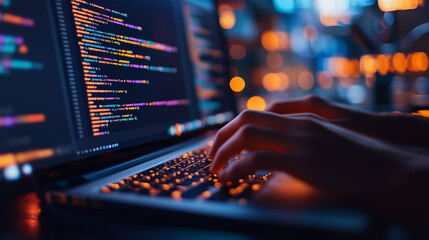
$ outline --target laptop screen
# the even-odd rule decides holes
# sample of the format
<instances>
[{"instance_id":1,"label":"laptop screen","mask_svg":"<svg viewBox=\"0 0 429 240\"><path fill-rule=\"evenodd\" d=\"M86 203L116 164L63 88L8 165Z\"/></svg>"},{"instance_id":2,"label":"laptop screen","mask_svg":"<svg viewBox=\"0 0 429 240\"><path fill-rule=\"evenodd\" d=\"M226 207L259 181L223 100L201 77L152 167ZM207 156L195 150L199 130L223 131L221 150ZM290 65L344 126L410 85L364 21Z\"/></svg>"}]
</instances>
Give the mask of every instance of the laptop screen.
<instances>
[{"instance_id":1,"label":"laptop screen","mask_svg":"<svg viewBox=\"0 0 429 240\"><path fill-rule=\"evenodd\" d=\"M215 5L212 1L178 0L137 1L123 0L36 0L30 1L18 0L0 1L0 162L1 180L14 181L34 170L74 161L165 139L177 138L190 132L229 121L234 116L234 104L227 83L226 64L222 39L219 34Z\"/></svg>"}]
</instances>

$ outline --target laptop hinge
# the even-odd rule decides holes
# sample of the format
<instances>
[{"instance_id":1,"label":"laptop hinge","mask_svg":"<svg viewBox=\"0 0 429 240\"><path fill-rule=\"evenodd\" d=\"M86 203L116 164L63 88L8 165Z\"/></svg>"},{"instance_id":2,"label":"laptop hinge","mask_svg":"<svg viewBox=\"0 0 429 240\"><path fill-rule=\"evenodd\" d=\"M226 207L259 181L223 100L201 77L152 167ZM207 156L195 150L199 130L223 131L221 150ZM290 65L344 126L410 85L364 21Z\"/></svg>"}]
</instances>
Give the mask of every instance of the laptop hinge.
<instances>
[{"instance_id":1,"label":"laptop hinge","mask_svg":"<svg viewBox=\"0 0 429 240\"><path fill-rule=\"evenodd\" d=\"M207 139L208 135L204 135L184 142L179 143L163 149L154 152L131 160L111 167L96 171L79 175L72 178L61 180L51 184L46 185L42 190L53 190L62 191L66 189L86 183L108 176L115 173L135 166L148 161L155 158L189 145L193 143L198 142L204 139Z\"/></svg>"}]
</instances>

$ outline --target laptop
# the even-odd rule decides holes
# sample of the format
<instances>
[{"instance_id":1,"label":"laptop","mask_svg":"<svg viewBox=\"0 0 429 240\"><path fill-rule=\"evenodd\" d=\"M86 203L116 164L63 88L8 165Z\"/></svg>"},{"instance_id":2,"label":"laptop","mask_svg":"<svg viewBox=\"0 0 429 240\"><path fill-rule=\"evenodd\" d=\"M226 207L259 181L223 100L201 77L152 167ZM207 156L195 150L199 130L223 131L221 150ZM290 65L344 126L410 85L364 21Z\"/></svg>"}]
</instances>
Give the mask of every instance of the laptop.
<instances>
[{"instance_id":1,"label":"laptop","mask_svg":"<svg viewBox=\"0 0 429 240\"><path fill-rule=\"evenodd\" d=\"M92 209L128 211L146 213L164 212L184 216L197 216L199 222L214 218L221 222L235 221L319 229L355 234L367 231L369 223L368 217L363 213L342 209L310 208L300 211L283 210L253 203L252 198L280 173L260 171L236 182L221 183L208 169L212 161L206 156L216 130L237 115L236 105L233 94L230 90L226 47L218 21L216 3L211 0L164 0L150 1L77 0L0 1L0 50L0 85L3 93L0 97L0 168L3 174L1 180L7 184L29 175L34 176L40 196L47 205ZM244 153L231 160L230 164L245 159Z\"/></svg>"}]
</instances>

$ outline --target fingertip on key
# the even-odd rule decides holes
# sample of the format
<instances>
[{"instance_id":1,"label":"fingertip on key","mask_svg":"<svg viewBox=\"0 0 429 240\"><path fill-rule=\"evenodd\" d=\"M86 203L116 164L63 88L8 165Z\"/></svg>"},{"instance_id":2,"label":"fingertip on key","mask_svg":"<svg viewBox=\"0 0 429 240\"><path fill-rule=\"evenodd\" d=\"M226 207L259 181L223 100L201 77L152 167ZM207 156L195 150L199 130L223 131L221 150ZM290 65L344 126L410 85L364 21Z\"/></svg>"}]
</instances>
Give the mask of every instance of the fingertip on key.
<instances>
[{"instance_id":1,"label":"fingertip on key","mask_svg":"<svg viewBox=\"0 0 429 240\"><path fill-rule=\"evenodd\" d=\"M214 148L211 148L208 153L208 157L210 158L214 158L213 149Z\"/></svg>"}]
</instances>

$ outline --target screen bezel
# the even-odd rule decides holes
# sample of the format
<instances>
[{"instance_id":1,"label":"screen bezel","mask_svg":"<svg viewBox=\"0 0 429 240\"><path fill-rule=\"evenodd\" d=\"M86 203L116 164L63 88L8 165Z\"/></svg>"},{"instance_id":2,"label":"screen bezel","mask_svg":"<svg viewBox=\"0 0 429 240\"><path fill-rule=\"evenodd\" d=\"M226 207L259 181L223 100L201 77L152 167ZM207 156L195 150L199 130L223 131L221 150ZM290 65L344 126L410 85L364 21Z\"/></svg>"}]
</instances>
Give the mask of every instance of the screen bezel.
<instances>
[{"instance_id":1,"label":"screen bezel","mask_svg":"<svg viewBox=\"0 0 429 240\"><path fill-rule=\"evenodd\" d=\"M224 124L220 124L216 125L209 125L196 131L186 133L179 137L169 137L165 139L138 145L114 151L72 161L39 169L35 171L35 176L39 191L50 187L55 183L59 181L78 179L82 175L114 167L115 165L122 164L137 158L189 140L205 134L210 131L220 128ZM228 55L226 38L222 29L219 24L219 21L216 20L216 32L222 40L222 51L224 52L225 72L225 78L230 79L231 75L229 71L230 69L230 64ZM231 110L235 117L238 113L235 96L231 90L227 89L229 93L227 96L231 106ZM214 19L219 19L217 8L216 9L213 14ZM218 6L218 2L215 0L212 1ZM184 23L184 19L180 19L182 25ZM54 29L55 34L58 29Z\"/></svg>"}]
</instances>

